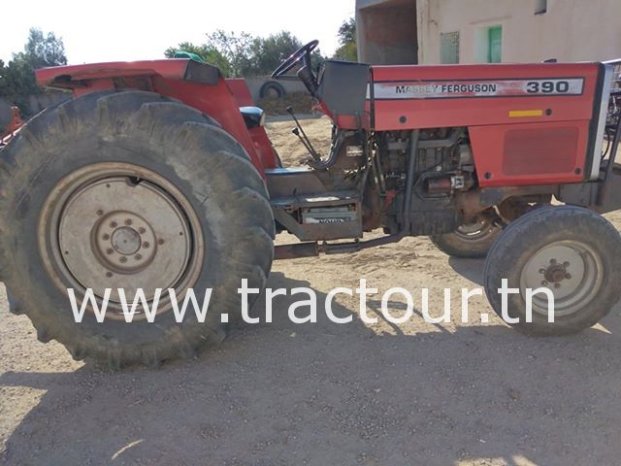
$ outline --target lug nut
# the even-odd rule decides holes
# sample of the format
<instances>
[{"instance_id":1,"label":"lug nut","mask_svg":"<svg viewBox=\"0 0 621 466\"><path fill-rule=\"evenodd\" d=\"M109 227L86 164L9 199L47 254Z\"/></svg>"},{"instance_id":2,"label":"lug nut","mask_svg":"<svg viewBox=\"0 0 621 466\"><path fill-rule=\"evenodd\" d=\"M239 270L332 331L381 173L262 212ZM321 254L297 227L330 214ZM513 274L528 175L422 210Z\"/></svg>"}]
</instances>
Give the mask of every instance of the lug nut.
<instances>
[{"instance_id":1,"label":"lug nut","mask_svg":"<svg viewBox=\"0 0 621 466\"><path fill-rule=\"evenodd\" d=\"M126 263L127 262L127 258L124 256L120 258L120 262L122 263Z\"/></svg>"},{"instance_id":2,"label":"lug nut","mask_svg":"<svg viewBox=\"0 0 621 466\"><path fill-rule=\"evenodd\" d=\"M118 226L117 222L113 221L110 223L110 227L112 228L116 228Z\"/></svg>"},{"instance_id":3,"label":"lug nut","mask_svg":"<svg viewBox=\"0 0 621 466\"><path fill-rule=\"evenodd\" d=\"M102 236L103 240L108 240L110 239L110 235L109 234L105 234Z\"/></svg>"},{"instance_id":4,"label":"lug nut","mask_svg":"<svg viewBox=\"0 0 621 466\"><path fill-rule=\"evenodd\" d=\"M144 234L146 231L146 229L142 227L141 226L138 230L140 234Z\"/></svg>"},{"instance_id":5,"label":"lug nut","mask_svg":"<svg viewBox=\"0 0 621 466\"><path fill-rule=\"evenodd\" d=\"M145 242L144 241L143 246L145 249L150 247L150 243L149 242Z\"/></svg>"},{"instance_id":6,"label":"lug nut","mask_svg":"<svg viewBox=\"0 0 621 466\"><path fill-rule=\"evenodd\" d=\"M570 265L570 263L568 262L564 262L563 265L565 267L569 267Z\"/></svg>"},{"instance_id":7,"label":"lug nut","mask_svg":"<svg viewBox=\"0 0 621 466\"><path fill-rule=\"evenodd\" d=\"M106 275L107 278L111 278L113 276L112 272L107 272Z\"/></svg>"},{"instance_id":8,"label":"lug nut","mask_svg":"<svg viewBox=\"0 0 621 466\"><path fill-rule=\"evenodd\" d=\"M557 263L556 259L550 259L550 264L555 265Z\"/></svg>"},{"instance_id":9,"label":"lug nut","mask_svg":"<svg viewBox=\"0 0 621 466\"><path fill-rule=\"evenodd\" d=\"M142 259L142 255L140 254L136 254L135 257L136 260L140 260Z\"/></svg>"},{"instance_id":10,"label":"lug nut","mask_svg":"<svg viewBox=\"0 0 621 466\"><path fill-rule=\"evenodd\" d=\"M544 281L541 282L541 285L544 286L548 286L548 282L544 280Z\"/></svg>"},{"instance_id":11,"label":"lug nut","mask_svg":"<svg viewBox=\"0 0 621 466\"><path fill-rule=\"evenodd\" d=\"M98 216L102 216L104 212L102 212L104 211L100 209L99 210L98 209L96 213Z\"/></svg>"},{"instance_id":12,"label":"lug nut","mask_svg":"<svg viewBox=\"0 0 621 466\"><path fill-rule=\"evenodd\" d=\"M565 275L565 279L569 279L568 280L572 278L571 274L567 273Z\"/></svg>"},{"instance_id":13,"label":"lug nut","mask_svg":"<svg viewBox=\"0 0 621 466\"><path fill-rule=\"evenodd\" d=\"M163 245L165 241L162 239L158 239L158 243L159 245Z\"/></svg>"},{"instance_id":14,"label":"lug nut","mask_svg":"<svg viewBox=\"0 0 621 466\"><path fill-rule=\"evenodd\" d=\"M540 270L539 268L539 272L540 274L544 274L546 273L546 269L542 268Z\"/></svg>"},{"instance_id":15,"label":"lug nut","mask_svg":"<svg viewBox=\"0 0 621 466\"><path fill-rule=\"evenodd\" d=\"M107 254L110 255L114 253L114 250L112 248L108 248L106 251Z\"/></svg>"},{"instance_id":16,"label":"lug nut","mask_svg":"<svg viewBox=\"0 0 621 466\"><path fill-rule=\"evenodd\" d=\"M557 283L554 285L555 289L559 289L561 288L561 284L559 283Z\"/></svg>"},{"instance_id":17,"label":"lug nut","mask_svg":"<svg viewBox=\"0 0 621 466\"><path fill-rule=\"evenodd\" d=\"M133 223L131 219L126 219L125 224L128 226L132 225L132 223Z\"/></svg>"}]
</instances>

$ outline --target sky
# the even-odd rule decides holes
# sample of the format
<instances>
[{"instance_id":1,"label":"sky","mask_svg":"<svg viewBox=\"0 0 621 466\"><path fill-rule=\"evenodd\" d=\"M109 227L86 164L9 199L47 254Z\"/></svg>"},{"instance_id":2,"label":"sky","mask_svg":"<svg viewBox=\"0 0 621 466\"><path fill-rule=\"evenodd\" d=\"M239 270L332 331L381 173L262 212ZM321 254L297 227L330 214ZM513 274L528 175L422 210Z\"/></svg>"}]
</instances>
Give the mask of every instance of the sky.
<instances>
[{"instance_id":1,"label":"sky","mask_svg":"<svg viewBox=\"0 0 621 466\"><path fill-rule=\"evenodd\" d=\"M53 32L63 40L69 64L112 61L126 61L163 58L164 49L185 41L200 43L205 42L205 34L219 29L264 36L284 30L290 31L304 43L316 39L320 40L320 51L329 56L337 47L337 31L343 21L355 14L355 0L215 0L176 0L168 2L120 0L108 0L104 2L33 0L10 0L0 7L0 58L6 62L12 58L12 54L22 50L26 42L29 28L34 27L42 29L44 33Z\"/></svg>"}]
</instances>

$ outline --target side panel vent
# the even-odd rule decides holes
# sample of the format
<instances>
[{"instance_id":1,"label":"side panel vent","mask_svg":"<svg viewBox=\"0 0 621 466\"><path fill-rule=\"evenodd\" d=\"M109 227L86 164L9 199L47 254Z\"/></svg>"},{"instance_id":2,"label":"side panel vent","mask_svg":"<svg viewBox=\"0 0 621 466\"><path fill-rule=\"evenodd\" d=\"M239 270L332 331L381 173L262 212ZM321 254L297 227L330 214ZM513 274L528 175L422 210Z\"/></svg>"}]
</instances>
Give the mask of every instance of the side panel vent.
<instances>
[{"instance_id":1,"label":"side panel vent","mask_svg":"<svg viewBox=\"0 0 621 466\"><path fill-rule=\"evenodd\" d=\"M575 127L548 128L538 129L519 129L507 131L504 142L502 170L504 174L510 176L536 174L557 174L573 172L577 165L578 154L577 154L579 130Z\"/></svg>"}]
</instances>

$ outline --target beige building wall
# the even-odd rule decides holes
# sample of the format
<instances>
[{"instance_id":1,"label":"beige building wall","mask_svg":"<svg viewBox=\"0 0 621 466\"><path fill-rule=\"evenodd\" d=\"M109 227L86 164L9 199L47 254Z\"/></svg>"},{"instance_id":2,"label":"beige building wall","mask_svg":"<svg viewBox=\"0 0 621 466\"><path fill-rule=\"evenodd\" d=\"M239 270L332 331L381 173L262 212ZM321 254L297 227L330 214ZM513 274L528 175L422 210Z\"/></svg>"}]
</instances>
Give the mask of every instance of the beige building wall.
<instances>
[{"instance_id":1,"label":"beige building wall","mask_svg":"<svg viewBox=\"0 0 621 466\"><path fill-rule=\"evenodd\" d=\"M525 0L417 0L417 16L419 51L418 55L419 63L441 63L441 34L459 32L459 63L477 63L486 62L488 57L488 28L502 25L502 62L536 62L554 58L560 61L595 61L621 57L621 27L618 22L621 17L621 0ZM536 9L547 4L546 13L535 14Z\"/></svg>"}]
</instances>

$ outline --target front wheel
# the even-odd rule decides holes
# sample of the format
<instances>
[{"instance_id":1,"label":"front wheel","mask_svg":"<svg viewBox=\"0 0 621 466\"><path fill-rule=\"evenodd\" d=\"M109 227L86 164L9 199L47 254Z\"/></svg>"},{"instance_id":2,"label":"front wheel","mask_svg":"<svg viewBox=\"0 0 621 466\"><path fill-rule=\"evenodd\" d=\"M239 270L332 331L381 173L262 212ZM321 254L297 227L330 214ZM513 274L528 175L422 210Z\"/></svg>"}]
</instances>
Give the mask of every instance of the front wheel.
<instances>
[{"instance_id":1,"label":"front wheel","mask_svg":"<svg viewBox=\"0 0 621 466\"><path fill-rule=\"evenodd\" d=\"M562 335L576 333L593 325L603 318L621 298L621 289L617 283L621 268L621 237L614 227L603 217L587 209L570 206L536 208L508 226L489 251L484 270L484 279L486 294L494 310L517 330L534 335ZM548 307L550 296L554 307ZM526 311L530 305L532 316Z\"/></svg>"},{"instance_id":2,"label":"front wheel","mask_svg":"<svg viewBox=\"0 0 621 466\"><path fill-rule=\"evenodd\" d=\"M454 232L440 235L433 236L430 238L433 244L443 252L452 257L465 258L485 258L488 252L498 235L502 232L501 220L495 216L488 215L475 222L458 227Z\"/></svg>"}]
</instances>

